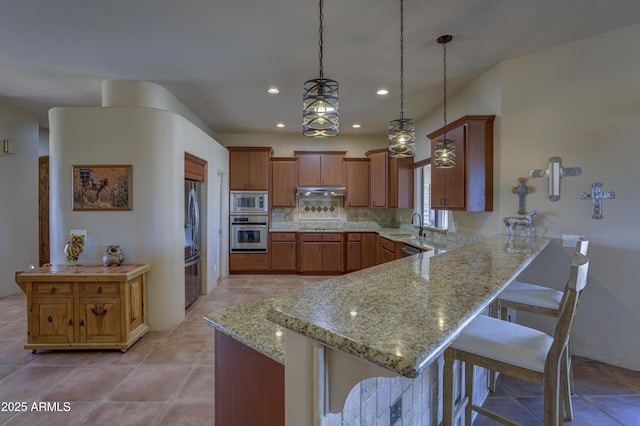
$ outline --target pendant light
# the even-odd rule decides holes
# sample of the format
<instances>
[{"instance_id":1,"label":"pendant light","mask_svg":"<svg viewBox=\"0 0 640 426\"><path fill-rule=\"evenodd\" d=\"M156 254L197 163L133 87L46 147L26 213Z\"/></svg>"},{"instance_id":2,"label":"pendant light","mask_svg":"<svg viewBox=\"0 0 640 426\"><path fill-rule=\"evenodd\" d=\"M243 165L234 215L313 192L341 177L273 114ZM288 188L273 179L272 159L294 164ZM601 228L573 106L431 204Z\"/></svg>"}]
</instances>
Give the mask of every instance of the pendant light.
<instances>
[{"instance_id":1,"label":"pendant light","mask_svg":"<svg viewBox=\"0 0 640 426\"><path fill-rule=\"evenodd\" d=\"M403 0L400 0L400 118L389 122L388 134L389 138L389 153L390 157L399 157L397 158L412 157L415 155L415 119L404 119L404 39L403 35L404 31L404 15Z\"/></svg>"},{"instance_id":2,"label":"pendant light","mask_svg":"<svg viewBox=\"0 0 640 426\"><path fill-rule=\"evenodd\" d=\"M435 142L434 157L434 164L436 168L452 168L456 166L455 155L456 144L454 140L447 139L447 116L446 112L447 90L447 80L446 73L447 69L446 54L446 46L455 36L448 34L437 37L437 42L443 45L444 82L444 95L443 114L444 118L443 137Z\"/></svg>"},{"instance_id":3,"label":"pendant light","mask_svg":"<svg viewBox=\"0 0 640 426\"><path fill-rule=\"evenodd\" d=\"M319 5L320 14L319 41L319 78L306 81L304 84L303 107L303 135L313 137L334 137L338 135L339 119L338 106L339 108L339 86L337 81L323 78L323 0L320 0Z\"/></svg>"}]
</instances>

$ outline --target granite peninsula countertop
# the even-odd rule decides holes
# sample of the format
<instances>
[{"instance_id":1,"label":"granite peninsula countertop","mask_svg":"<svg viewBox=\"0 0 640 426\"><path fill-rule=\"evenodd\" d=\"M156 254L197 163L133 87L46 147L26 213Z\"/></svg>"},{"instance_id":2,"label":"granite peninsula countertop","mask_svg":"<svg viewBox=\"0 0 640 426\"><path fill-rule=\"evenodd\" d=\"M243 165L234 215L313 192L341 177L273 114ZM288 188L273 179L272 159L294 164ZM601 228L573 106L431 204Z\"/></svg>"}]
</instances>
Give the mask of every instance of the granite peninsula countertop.
<instances>
[{"instance_id":1,"label":"granite peninsula countertop","mask_svg":"<svg viewBox=\"0 0 640 426\"><path fill-rule=\"evenodd\" d=\"M549 242L548 238L509 237L502 235L483 239L434 256L416 255L341 276L333 277L307 287L209 314L203 319L213 327L284 365L284 336L282 332L286 328L320 342L327 346L373 363L409 378L415 377L447 347L465 325L486 308L500 291L526 267Z\"/></svg>"}]
</instances>

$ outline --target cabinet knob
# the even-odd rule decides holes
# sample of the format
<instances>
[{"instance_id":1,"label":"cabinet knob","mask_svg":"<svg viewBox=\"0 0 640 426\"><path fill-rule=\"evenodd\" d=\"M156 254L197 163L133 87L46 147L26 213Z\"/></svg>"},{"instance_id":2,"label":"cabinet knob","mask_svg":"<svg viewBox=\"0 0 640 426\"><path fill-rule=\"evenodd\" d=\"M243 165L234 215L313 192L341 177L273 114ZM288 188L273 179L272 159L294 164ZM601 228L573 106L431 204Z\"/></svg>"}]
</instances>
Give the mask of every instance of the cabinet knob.
<instances>
[{"instance_id":1,"label":"cabinet knob","mask_svg":"<svg viewBox=\"0 0 640 426\"><path fill-rule=\"evenodd\" d=\"M52 322L53 320L54 319L50 316L48 316L47 319L48 322Z\"/></svg>"},{"instance_id":2,"label":"cabinet knob","mask_svg":"<svg viewBox=\"0 0 640 426\"><path fill-rule=\"evenodd\" d=\"M98 295L99 294L102 294L103 291L102 286L99 286L97 290Z\"/></svg>"},{"instance_id":3,"label":"cabinet knob","mask_svg":"<svg viewBox=\"0 0 640 426\"><path fill-rule=\"evenodd\" d=\"M85 321L83 320L80 321L80 325L81 327L85 326Z\"/></svg>"},{"instance_id":4,"label":"cabinet knob","mask_svg":"<svg viewBox=\"0 0 640 426\"><path fill-rule=\"evenodd\" d=\"M56 293L56 289L55 286L50 289L50 294L52 295Z\"/></svg>"},{"instance_id":5,"label":"cabinet knob","mask_svg":"<svg viewBox=\"0 0 640 426\"><path fill-rule=\"evenodd\" d=\"M73 326L73 320L71 319L69 319L68 324L69 326Z\"/></svg>"}]
</instances>

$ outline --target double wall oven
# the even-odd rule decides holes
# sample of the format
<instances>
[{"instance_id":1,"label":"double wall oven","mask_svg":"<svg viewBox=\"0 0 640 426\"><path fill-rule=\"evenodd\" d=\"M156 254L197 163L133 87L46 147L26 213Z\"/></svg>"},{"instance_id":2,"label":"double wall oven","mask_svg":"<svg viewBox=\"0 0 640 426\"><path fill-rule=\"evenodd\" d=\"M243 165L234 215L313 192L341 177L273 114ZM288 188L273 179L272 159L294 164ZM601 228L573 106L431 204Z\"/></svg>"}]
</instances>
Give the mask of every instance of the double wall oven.
<instances>
[{"instance_id":1,"label":"double wall oven","mask_svg":"<svg viewBox=\"0 0 640 426\"><path fill-rule=\"evenodd\" d=\"M263 253L267 252L268 244L268 212L267 191L231 191L230 196L230 251L233 253Z\"/></svg>"}]
</instances>

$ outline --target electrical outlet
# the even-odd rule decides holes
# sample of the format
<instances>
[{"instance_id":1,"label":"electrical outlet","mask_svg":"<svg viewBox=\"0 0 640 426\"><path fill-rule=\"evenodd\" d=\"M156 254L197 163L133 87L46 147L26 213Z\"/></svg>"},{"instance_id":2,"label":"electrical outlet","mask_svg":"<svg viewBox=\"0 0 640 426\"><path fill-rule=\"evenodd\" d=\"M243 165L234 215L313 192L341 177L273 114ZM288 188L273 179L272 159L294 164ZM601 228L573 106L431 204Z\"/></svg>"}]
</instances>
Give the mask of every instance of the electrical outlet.
<instances>
[{"instance_id":1,"label":"electrical outlet","mask_svg":"<svg viewBox=\"0 0 640 426\"><path fill-rule=\"evenodd\" d=\"M584 239L584 236L578 235L574 235L564 234L562 235L563 247L569 247L574 248L578 245L577 244L580 239Z\"/></svg>"},{"instance_id":2,"label":"electrical outlet","mask_svg":"<svg viewBox=\"0 0 640 426\"><path fill-rule=\"evenodd\" d=\"M394 424L400 420L401 420L402 414L402 397L399 397L393 404L390 408L390 426L394 426Z\"/></svg>"}]
</instances>

